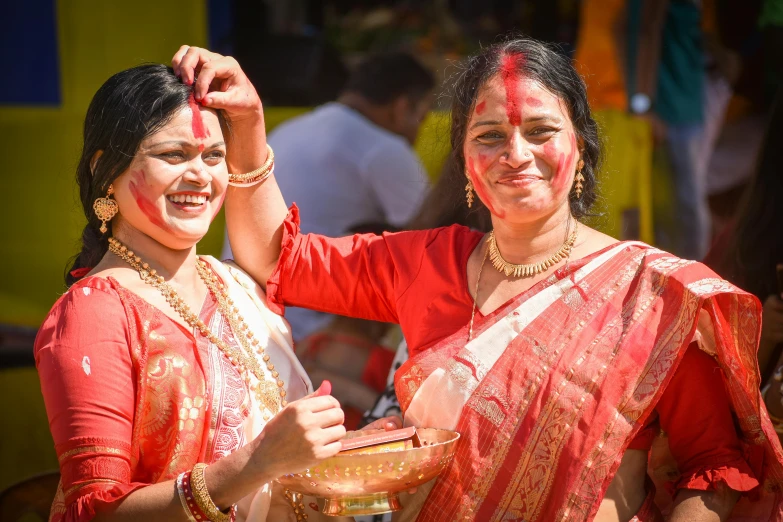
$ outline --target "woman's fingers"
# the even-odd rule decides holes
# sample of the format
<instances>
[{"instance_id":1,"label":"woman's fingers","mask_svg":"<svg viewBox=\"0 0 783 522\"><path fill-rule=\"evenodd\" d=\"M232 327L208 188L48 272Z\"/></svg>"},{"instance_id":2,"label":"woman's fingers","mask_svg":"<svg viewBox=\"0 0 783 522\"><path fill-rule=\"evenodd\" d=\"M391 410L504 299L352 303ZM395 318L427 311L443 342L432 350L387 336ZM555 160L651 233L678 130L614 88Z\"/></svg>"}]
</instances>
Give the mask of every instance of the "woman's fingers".
<instances>
[{"instance_id":1,"label":"woman's fingers","mask_svg":"<svg viewBox=\"0 0 783 522\"><path fill-rule=\"evenodd\" d=\"M317 396L301 399L300 403L301 407L313 413L316 413L331 409L340 409L340 404L332 395L325 395L323 396Z\"/></svg>"},{"instance_id":2,"label":"woman's fingers","mask_svg":"<svg viewBox=\"0 0 783 522\"><path fill-rule=\"evenodd\" d=\"M325 446L336 442L340 445L340 449L342 446L339 442L345 437L346 433L345 427L341 424L322 429L322 433Z\"/></svg>"},{"instance_id":3,"label":"woman's fingers","mask_svg":"<svg viewBox=\"0 0 783 522\"><path fill-rule=\"evenodd\" d=\"M183 58L191 46L187 45L182 45L178 51L177 51L172 59L172 68L176 76L181 77L180 64Z\"/></svg>"},{"instance_id":4,"label":"woman's fingers","mask_svg":"<svg viewBox=\"0 0 783 522\"><path fill-rule=\"evenodd\" d=\"M181 79L186 85L192 85L199 74L204 65L212 61L223 58L223 56L198 47L186 46L182 46L171 62L176 74L177 70ZM178 59L177 67L174 67L175 59Z\"/></svg>"},{"instance_id":5,"label":"woman's fingers","mask_svg":"<svg viewBox=\"0 0 783 522\"><path fill-rule=\"evenodd\" d=\"M197 100L201 100L206 96L209 91L210 87L215 79L222 80L228 80L226 87L226 91L230 90L234 80L241 71L238 63L232 57L221 57L207 62L203 62L194 85L194 95Z\"/></svg>"},{"instance_id":6,"label":"woman's fingers","mask_svg":"<svg viewBox=\"0 0 783 522\"><path fill-rule=\"evenodd\" d=\"M344 421L344 413L342 409L338 407L325 410L317 413L313 413L312 421L308 423L310 425L325 428L337 425L342 425Z\"/></svg>"},{"instance_id":7,"label":"woman's fingers","mask_svg":"<svg viewBox=\"0 0 783 522\"><path fill-rule=\"evenodd\" d=\"M374 421L362 428L362 431L367 430L380 429L384 429L387 431L389 431L402 428L403 424L402 419L398 416L389 416Z\"/></svg>"}]
</instances>

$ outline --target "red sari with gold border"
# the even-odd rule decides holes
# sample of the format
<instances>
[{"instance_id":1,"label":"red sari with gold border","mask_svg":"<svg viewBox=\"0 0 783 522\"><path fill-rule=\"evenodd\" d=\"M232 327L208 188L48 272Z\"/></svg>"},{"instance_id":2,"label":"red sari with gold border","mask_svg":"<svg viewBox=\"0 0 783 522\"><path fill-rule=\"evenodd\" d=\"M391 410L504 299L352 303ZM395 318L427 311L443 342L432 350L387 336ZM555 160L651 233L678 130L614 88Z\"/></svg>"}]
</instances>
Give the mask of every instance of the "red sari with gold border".
<instances>
[{"instance_id":1,"label":"red sari with gold border","mask_svg":"<svg viewBox=\"0 0 783 522\"><path fill-rule=\"evenodd\" d=\"M592 520L628 446L645 423L692 342L718 360L738 427L744 456L761 485L740 500L730 520L754 521L783 520L783 452L761 401L755 353L759 334L760 305L755 298L721 279L703 265L678 258L640 243L619 244L601 264L589 263L575 270L561 270L511 301L477 326L474 340L466 346L467 328L413 356L396 374L396 389L407 419L434 427L453 427L462 435L453 464L436 480L417 521L468 520L583 521Z\"/></svg>"}]
</instances>

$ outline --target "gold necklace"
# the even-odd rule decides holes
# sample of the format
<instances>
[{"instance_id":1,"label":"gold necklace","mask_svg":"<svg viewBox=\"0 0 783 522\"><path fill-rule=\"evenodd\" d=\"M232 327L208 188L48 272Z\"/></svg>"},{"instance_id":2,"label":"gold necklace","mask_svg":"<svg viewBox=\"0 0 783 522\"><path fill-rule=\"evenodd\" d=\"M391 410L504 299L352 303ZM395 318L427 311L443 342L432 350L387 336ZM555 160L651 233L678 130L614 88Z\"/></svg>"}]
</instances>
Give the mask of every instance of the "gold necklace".
<instances>
[{"instance_id":1,"label":"gold necklace","mask_svg":"<svg viewBox=\"0 0 783 522\"><path fill-rule=\"evenodd\" d=\"M470 324L469 329L469 333L468 342L472 341L473 331L473 327L475 314L477 307L478 293L479 289L479 285L483 268L486 263L488 249L486 249L479 270L476 283L472 309Z\"/></svg>"},{"instance_id":2,"label":"gold necklace","mask_svg":"<svg viewBox=\"0 0 783 522\"><path fill-rule=\"evenodd\" d=\"M489 245L484 254L477 277L473 301L469 330L468 343L473 339L473 329L475 314L477 307L478 295L480 282L483 269L490 251L494 244L495 252L500 256L494 237L494 231L491 231L488 241ZM531 275L536 275L546 270L564 257L567 261L566 266L568 266L568 260L578 232L578 222L577 220L573 233L566 240L564 244L558 252L547 260L539 264L546 264L549 260L554 259L562 250L564 253L557 261L550 263L543 269ZM537 266L535 265L513 265L507 262L500 257L503 263L512 267L518 267ZM508 276L511 275L500 268L493 262L494 267ZM568 226L565 232L568 233Z\"/></svg>"},{"instance_id":3,"label":"gold necklace","mask_svg":"<svg viewBox=\"0 0 783 522\"><path fill-rule=\"evenodd\" d=\"M490 232L488 241L489 245L489 256L493 265L499 272L503 273L508 277L512 276L516 278L523 277L531 277L540 274L569 256L577 237L578 231L578 220L573 231L560 248L560 249L548 258L538 263L530 264L515 264L507 262L502 256L498 248L494 234L494 230Z\"/></svg>"},{"instance_id":4,"label":"gold necklace","mask_svg":"<svg viewBox=\"0 0 783 522\"><path fill-rule=\"evenodd\" d=\"M244 350L238 350L213 334L209 328L190 308L171 286L132 251L114 238L109 237L109 250L122 259L138 272L143 282L159 290L169 304L192 328L196 329L213 344L217 346L223 354L237 369L245 380L249 388L254 391L259 402L269 410L275 413L287 405L285 384L279 375L264 348L254 336L228 294L228 288L214 275L205 261L198 259L196 265L197 272L217 302L219 311L228 321L235 337ZM269 382L253 352L261 356L276 383ZM251 373L259 382L253 387L250 378ZM269 416L265 411L264 417L268 420Z\"/></svg>"}]
</instances>

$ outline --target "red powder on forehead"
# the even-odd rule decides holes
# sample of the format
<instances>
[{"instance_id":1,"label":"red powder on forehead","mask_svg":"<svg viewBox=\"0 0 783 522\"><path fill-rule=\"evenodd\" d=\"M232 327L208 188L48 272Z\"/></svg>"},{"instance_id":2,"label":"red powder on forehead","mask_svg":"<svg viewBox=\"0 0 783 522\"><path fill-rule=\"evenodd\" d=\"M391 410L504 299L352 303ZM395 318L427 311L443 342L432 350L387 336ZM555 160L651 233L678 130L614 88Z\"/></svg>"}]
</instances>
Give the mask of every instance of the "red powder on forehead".
<instances>
[{"instance_id":1,"label":"red powder on forehead","mask_svg":"<svg viewBox=\"0 0 783 522\"><path fill-rule=\"evenodd\" d=\"M202 143L200 143L198 147L199 152L203 152L205 148L204 144Z\"/></svg>"},{"instance_id":2,"label":"red powder on forehead","mask_svg":"<svg viewBox=\"0 0 783 522\"><path fill-rule=\"evenodd\" d=\"M167 226L163 220L158 209L155 205L144 193L146 186L145 175L143 171L135 171L131 173L133 179L129 184L130 191L139 208L147 217L151 223L166 230Z\"/></svg>"},{"instance_id":3,"label":"red powder on forehead","mask_svg":"<svg viewBox=\"0 0 783 522\"><path fill-rule=\"evenodd\" d=\"M485 111L486 107L486 101L482 101L476 105L475 111L476 115L480 115Z\"/></svg>"},{"instance_id":4,"label":"red powder on forehead","mask_svg":"<svg viewBox=\"0 0 783 522\"><path fill-rule=\"evenodd\" d=\"M512 54L504 54L501 59L501 65L500 74L504 85L506 96L506 110L509 123L515 126L521 124L521 96L519 90L519 84L521 77L521 70L523 67L525 59L523 53L514 53Z\"/></svg>"},{"instance_id":5,"label":"red powder on forehead","mask_svg":"<svg viewBox=\"0 0 783 522\"><path fill-rule=\"evenodd\" d=\"M192 131L195 138L200 139L208 137L209 133L205 127L200 111L199 106L195 99L192 92L188 99L188 103L192 113Z\"/></svg>"},{"instance_id":6,"label":"red powder on forehead","mask_svg":"<svg viewBox=\"0 0 783 522\"><path fill-rule=\"evenodd\" d=\"M526 100L526 104L532 107L540 107L544 104L543 103L540 99L533 97L527 97Z\"/></svg>"}]
</instances>

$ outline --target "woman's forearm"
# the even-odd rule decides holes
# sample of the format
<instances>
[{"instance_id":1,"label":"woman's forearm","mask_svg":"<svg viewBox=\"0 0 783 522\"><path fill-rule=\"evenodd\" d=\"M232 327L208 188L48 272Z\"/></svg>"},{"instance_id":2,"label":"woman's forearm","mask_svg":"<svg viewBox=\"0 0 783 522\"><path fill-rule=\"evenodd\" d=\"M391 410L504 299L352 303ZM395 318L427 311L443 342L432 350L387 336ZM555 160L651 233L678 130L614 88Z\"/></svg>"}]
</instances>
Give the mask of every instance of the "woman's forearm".
<instances>
[{"instance_id":1,"label":"woman's forearm","mask_svg":"<svg viewBox=\"0 0 783 522\"><path fill-rule=\"evenodd\" d=\"M262 183L248 188L229 187L225 203L228 234L235 261L264 288L280 254L280 243L282 235L282 224L287 214L287 208L273 174ZM235 122L228 160L229 171L233 173L246 173L256 169L263 164L267 156L266 142L263 117L259 115L257 119Z\"/></svg>"},{"instance_id":2,"label":"woman's forearm","mask_svg":"<svg viewBox=\"0 0 783 522\"><path fill-rule=\"evenodd\" d=\"M707 491L691 490L680 490L676 496L669 522L721 522L726 521L739 498L739 493L728 488L724 488L720 490Z\"/></svg>"},{"instance_id":3,"label":"woman's forearm","mask_svg":"<svg viewBox=\"0 0 783 522\"><path fill-rule=\"evenodd\" d=\"M98 513L94 520L100 522L106 521L117 522L159 522L178 521L187 522L188 518L181 503L174 480L154 484L135 490L120 502ZM220 509L224 510L259 488L265 483L270 481L275 477L263 470L258 470L249 465L251 452L258 442L254 441L239 450L208 466L205 471L204 478L211 498Z\"/></svg>"}]
</instances>

